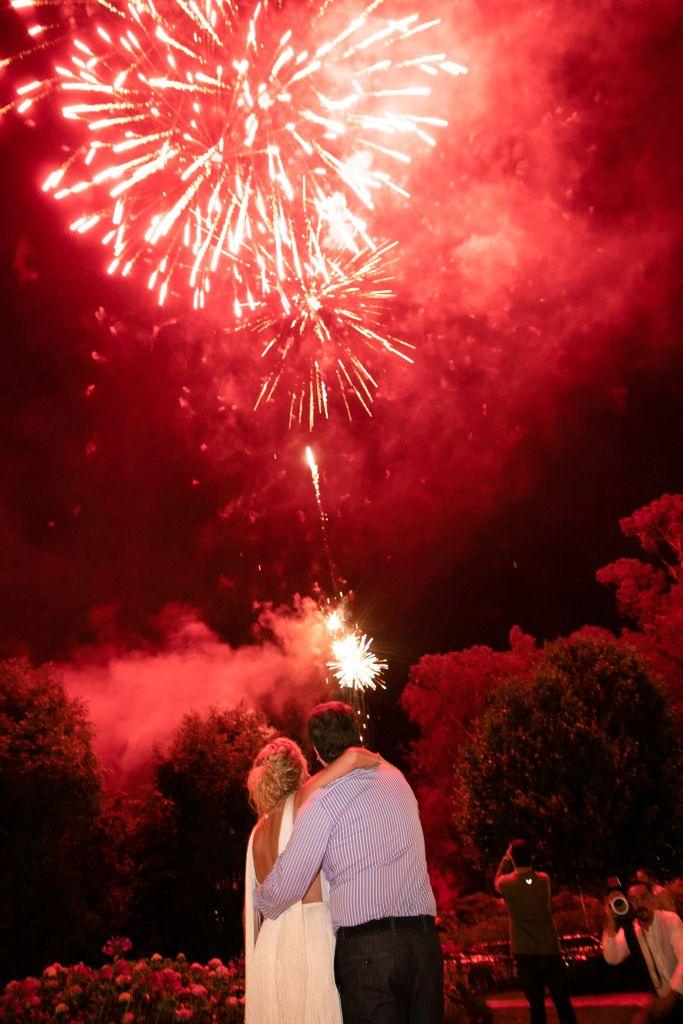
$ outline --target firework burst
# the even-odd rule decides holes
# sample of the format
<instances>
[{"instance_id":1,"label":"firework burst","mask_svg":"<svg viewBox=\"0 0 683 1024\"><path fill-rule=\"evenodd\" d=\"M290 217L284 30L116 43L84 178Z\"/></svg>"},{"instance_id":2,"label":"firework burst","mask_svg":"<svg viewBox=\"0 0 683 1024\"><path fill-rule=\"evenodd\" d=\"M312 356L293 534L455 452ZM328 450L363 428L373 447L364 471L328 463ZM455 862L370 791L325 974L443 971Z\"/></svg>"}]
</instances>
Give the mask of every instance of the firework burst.
<instances>
[{"instance_id":1,"label":"firework burst","mask_svg":"<svg viewBox=\"0 0 683 1024\"><path fill-rule=\"evenodd\" d=\"M246 327L260 343L262 357L268 369L255 407L272 401L278 390L283 389L288 396L289 424L306 422L312 431L317 416L328 417L331 403L337 396L351 420L353 403L370 416L377 382L367 364L367 357L396 356L410 363L411 346L386 333L387 305L394 294L387 286L389 281L386 256L393 246L389 245L352 254L342 251L335 259L322 249L316 237L312 236L308 250L302 257L293 259L291 276L278 283L275 310L252 319Z\"/></svg>"},{"instance_id":2,"label":"firework burst","mask_svg":"<svg viewBox=\"0 0 683 1024\"><path fill-rule=\"evenodd\" d=\"M356 691L373 690L382 685L381 676L387 665L386 661L379 660L371 649L372 639L363 634L355 632L345 634L332 642L332 659L327 665L340 687Z\"/></svg>"},{"instance_id":3,"label":"firework burst","mask_svg":"<svg viewBox=\"0 0 683 1024\"><path fill-rule=\"evenodd\" d=\"M286 258L301 237L303 193L343 246L353 251L373 244L365 222L380 188L407 194L395 173L410 162L410 140L434 144L433 130L447 122L424 111L435 74L464 72L442 52L415 52L415 40L439 25L438 19L423 22L417 13L391 20L380 17L386 0L373 0L352 19L340 25L336 4L297 5L295 21L279 3L226 0L91 0L79 34L72 36L72 51L50 77L22 83L14 108L23 114L56 86L65 117L80 124L85 141L45 181L43 188L78 211L70 226L79 233L95 232L110 251L108 270L126 275L141 263L160 304L170 293L190 289L195 307L203 307L211 290L233 283L238 313L273 273L283 289L287 277ZM59 43L59 27L39 23L37 16L50 5L36 0L12 0L13 7L34 19L27 29L40 47Z\"/></svg>"}]
</instances>

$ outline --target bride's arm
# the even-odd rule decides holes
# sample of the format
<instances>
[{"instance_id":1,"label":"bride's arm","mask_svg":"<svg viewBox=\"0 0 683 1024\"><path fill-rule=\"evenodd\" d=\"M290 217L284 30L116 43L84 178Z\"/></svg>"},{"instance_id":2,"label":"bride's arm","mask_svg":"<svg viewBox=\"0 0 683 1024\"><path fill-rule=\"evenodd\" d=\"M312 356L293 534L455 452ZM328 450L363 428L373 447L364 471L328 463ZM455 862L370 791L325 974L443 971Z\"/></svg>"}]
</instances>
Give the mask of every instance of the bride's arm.
<instances>
[{"instance_id":1,"label":"bride's arm","mask_svg":"<svg viewBox=\"0 0 683 1024\"><path fill-rule=\"evenodd\" d=\"M304 783L297 793L296 802L297 810L319 789L359 768L377 768L381 762L381 756L360 747L349 747L340 756Z\"/></svg>"}]
</instances>

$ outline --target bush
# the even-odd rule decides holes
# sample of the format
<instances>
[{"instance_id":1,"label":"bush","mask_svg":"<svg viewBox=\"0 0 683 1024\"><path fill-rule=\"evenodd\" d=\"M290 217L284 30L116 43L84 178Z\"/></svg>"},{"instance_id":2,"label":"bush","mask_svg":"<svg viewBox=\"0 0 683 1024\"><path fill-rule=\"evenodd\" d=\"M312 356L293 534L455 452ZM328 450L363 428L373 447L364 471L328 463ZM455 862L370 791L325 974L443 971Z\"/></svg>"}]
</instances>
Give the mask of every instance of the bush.
<instances>
[{"instance_id":1,"label":"bush","mask_svg":"<svg viewBox=\"0 0 683 1024\"><path fill-rule=\"evenodd\" d=\"M446 1003L445 1024L492 1024L493 1015L484 998L470 990L461 983L450 979L447 972L445 989Z\"/></svg>"},{"instance_id":2,"label":"bush","mask_svg":"<svg viewBox=\"0 0 683 1024\"><path fill-rule=\"evenodd\" d=\"M180 1021L190 1021L196 1024L237 1024L243 1020L244 989L240 965L232 963L225 966L219 959L212 959L206 966L196 963L189 964L182 954L172 959L155 954L150 959L128 960L122 955L130 949L128 940L111 940L103 949L112 956L111 961L97 970L81 964L65 968L57 963L46 968L40 978L29 977L21 981L11 981L0 996L0 1020L25 1024L47 1021L68 1024L153 1024L176 1024Z\"/></svg>"}]
</instances>

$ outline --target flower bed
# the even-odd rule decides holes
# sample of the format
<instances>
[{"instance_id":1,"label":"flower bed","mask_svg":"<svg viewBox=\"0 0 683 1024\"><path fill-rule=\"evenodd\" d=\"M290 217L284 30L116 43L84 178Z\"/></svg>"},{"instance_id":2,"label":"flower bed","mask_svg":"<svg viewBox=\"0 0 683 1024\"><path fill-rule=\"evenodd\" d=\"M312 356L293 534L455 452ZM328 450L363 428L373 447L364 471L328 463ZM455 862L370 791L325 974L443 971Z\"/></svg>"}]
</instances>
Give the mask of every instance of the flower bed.
<instances>
[{"instance_id":1,"label":"flower bed","mask_svg":"<svg viewBox=\"0 0 683 1024\"><path fill-rule=\"evenodd\" d=\"M244 993L242 963L231 963L226 966L218 959L213 959L205 966L198 963L189 964L182 954L171 960L156 954L147 959L126 959L131 947L128 939L111 939L102 949L111 961L100 968L90 968L81 963L67 968L55 963L45 969L39 978L32 977L9 983L0 997L0 1023L33 1024L176 1024L181 1021L196 1024L242 1024L244 1016ZM484 1000L446 974L446 1024L491 1024L492 1015Z\"/></svg>"},{"instance_id":2,"label":"flower bed","mask_svg":"<svg viewBox=\"0 0 683 1024\"><path fill-rule=\"evenodd\" d=\"M40 978L31 977L9 983L0 997L0 1021L75 1024L173 1024L180 1021L196 1024L237 1024L243 1020L244 991L241 964L225 964L214 958L205 966L198 963L189 964L181 953L174 960L156 954L148 959L125 959L131 945L127 939L112 939L103 949L112 961L99 968L89 968L82 964L69 967L54 964L46 968Z\"/></svg>"}]
</instances>

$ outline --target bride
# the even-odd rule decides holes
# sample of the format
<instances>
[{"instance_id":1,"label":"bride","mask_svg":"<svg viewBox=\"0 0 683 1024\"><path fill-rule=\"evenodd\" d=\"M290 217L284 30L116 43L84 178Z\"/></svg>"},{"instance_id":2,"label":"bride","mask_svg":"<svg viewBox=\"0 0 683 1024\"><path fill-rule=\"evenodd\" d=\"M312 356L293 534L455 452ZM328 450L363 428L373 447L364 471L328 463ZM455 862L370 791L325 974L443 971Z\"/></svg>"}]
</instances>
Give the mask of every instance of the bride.
<instances>
[{"instance_id":1,"label":"bride","mask_svg":"<svg viewBox=\"0 0 683 1024\"><path fill-rule=\"evenodd\" d=\"M342 1024L340 1002L334 979L334 938L327 901L326 882L322 873L317 876L302 901L296 903L275 920L263 920L252 903L255 887L266 878L291 835L295 816L304 803L315 791L355 769L373 767L379 763L378 756L360 748L351 748L310 779L305 759L297 744L287 738L279 738L266 745L257 755L247 780L250 799L259 817L248 843L245 880L245 954L246 1024Z\"/></svg>"}]
</instances>

